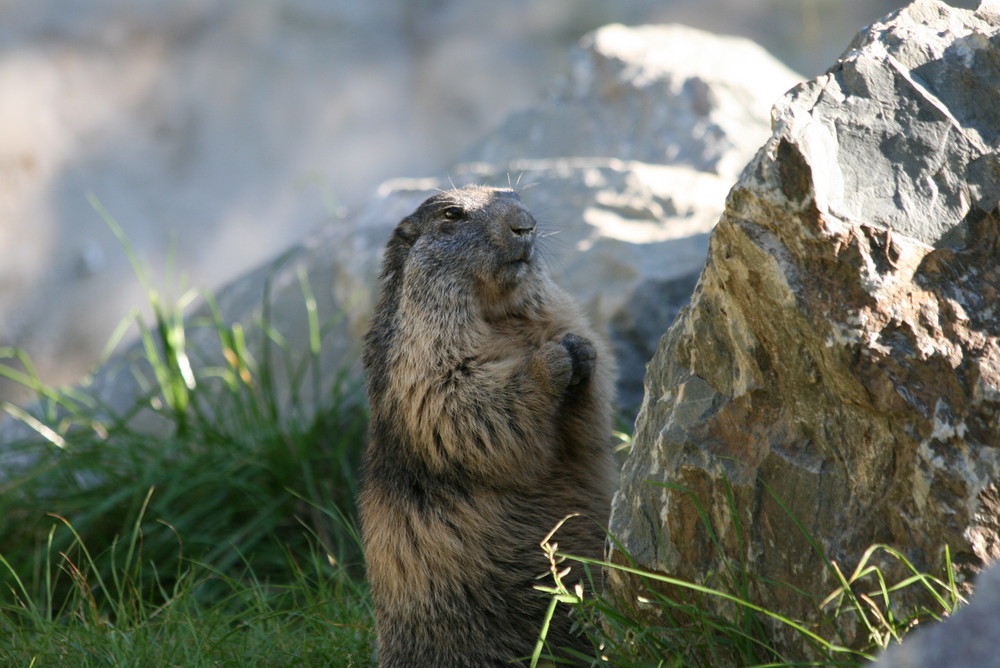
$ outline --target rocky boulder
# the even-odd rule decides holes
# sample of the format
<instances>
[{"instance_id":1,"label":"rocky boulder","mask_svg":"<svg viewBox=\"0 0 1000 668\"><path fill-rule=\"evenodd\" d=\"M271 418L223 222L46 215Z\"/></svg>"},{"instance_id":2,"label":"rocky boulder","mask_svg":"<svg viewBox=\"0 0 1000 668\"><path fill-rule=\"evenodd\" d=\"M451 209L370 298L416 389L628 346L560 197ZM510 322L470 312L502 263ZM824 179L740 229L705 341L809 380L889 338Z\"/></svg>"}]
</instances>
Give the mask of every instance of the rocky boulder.
<instances>
[{"instance_id":1,"label":"rocky boulder","mask_svg":"<svg viewBox=\"0 0 1000 668\"><path fill-rule=\"evenodd\" d=\"M920 0L864 30L829 72L790 91L773 111L773 134L742 174L710 239L708 259L692 299L660 343L645 380L645 396L611 519L611 530L639 566L701 583L735 563L746 566L755 602L793 617L817 622L816 603L838 586L827 559L851 570L872 543L892 544L920 570L941 572L948 545L960 578L967 580L1000 553L1000 320L995 312L1000 294L1000 152L1000 15L985 4L976 12L952 8L934 0ZM798 636L776 625L772 633L790 658L809 655ZM926 603L914 587L892 596L899 614ZM862 643L863 633L847 616L838 618L845 642ZM633 582L611 578L611 591L634 601ZM879 564L892 582L903 578L900 564L891 560Z\"/></svg>"},{"instance_id":2,"label":"rocky boulder","mask_svg":"<svg viewBox=\"0 0 1000 668\"><path fill-rule=\"evenodd\" d=\"M529 158L601 157L686 167L733 181L770 132L769 112L776 99L802 78L775 60L768 52L750 40L716 35L680 25L626 27L611 24L583 37L567 77L541 105L510 115L499 131L466 153L467 160L499 164Z\"/></svg>"}]
</instances>

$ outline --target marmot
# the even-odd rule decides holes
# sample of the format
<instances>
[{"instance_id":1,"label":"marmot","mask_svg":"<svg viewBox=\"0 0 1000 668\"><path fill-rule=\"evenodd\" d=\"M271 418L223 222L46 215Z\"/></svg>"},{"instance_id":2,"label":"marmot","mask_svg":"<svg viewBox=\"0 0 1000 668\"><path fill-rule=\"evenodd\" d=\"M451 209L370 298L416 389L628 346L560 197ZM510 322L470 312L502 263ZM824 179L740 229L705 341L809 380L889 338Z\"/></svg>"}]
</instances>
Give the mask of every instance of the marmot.
<instances>
[{"instance_id":1,"label":"marmot","mask_svg":"<svg viewBox=\"0 0 1000 668\"><path fill-rule=\"evenodd\" d=\"M371 415L370 441L365 452L359 508L378 636L379 663L385 667L500 666L533 653L549 598L533 588L550 567L538 543L563 517L578 512L555 536L561 551L600 559L616 470L610 444L614 371L612 357L568 295L551 281L537 251L536 221L512 190L470 187L435 194L397 225L384 253L380 294L364 350ZM559 608L547 634L549 648L569 647L591 654L590 642L573 630L571 616ZM571 585L580 579L582 567L575 565L567 579Z\"/></svg>"}]
</instances>

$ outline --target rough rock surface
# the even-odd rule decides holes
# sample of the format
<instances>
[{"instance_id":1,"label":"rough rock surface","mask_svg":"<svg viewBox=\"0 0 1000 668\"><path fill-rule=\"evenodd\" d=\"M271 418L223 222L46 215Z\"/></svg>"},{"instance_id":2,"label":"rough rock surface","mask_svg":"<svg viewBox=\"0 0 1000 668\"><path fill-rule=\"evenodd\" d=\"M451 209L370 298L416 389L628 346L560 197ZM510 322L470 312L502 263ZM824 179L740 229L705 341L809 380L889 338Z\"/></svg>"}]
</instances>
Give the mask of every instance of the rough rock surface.
<instances>
[{"instance_id":1,"label":"rough rock surface","mask_svg":"<svg viewBox=\"0 0 1000 668\"><path fill-rule=\"evenodd\" d=\"M921 0L863 31L828 73L795 88L774 108L774 132L729 195L724 215L711 236L707 263L690 303L661 341L645 381L646 393L611 518L611 531L641 566L699 582L730 563L746 563L755 582L753 595L764 607L816 620L815 603L784 588L759 584L764 580L788 583L822 600L837 584L800 525L833 561L852 569L867 546L880 542L897 546L918 569L940 572L949 545L961 577L967 578L1000 555L1000 281L1000 216L1000 15L984 6L977 14L930 0ZM792 633L777 627L774 635L792 656L806 653ZM699 497L723 549L717 552L691 497ZM901 609L923 603L913 588L893 596ZM862 640L846 618L840 618L849 643ZM629 582L615 578L612 589L630 598ZM895 564L886 562L889 578L901 575Z\"/></svg>"}]
</instances>

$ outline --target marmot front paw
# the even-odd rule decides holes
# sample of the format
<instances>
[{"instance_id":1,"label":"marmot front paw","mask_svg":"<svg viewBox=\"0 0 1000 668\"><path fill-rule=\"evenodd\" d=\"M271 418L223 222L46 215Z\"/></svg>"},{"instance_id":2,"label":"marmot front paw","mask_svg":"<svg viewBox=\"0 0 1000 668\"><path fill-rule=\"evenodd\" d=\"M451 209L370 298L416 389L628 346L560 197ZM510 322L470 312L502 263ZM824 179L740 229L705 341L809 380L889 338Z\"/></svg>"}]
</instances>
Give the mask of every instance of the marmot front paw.
<instances>
[{"instance_id":1,"label":"marmot front paw","mask_svg":"<svg viewBox=\"0 0 1000 668\"><path fill-rule=\"evenodd\" d=\"M559 341L569 354L572 361L572 372L569 382L570 386L577 385L589 379L593 374L596 364L597 353L595 348L589 340L572 333L568 333Z\"/></svg>"}]
</instances>

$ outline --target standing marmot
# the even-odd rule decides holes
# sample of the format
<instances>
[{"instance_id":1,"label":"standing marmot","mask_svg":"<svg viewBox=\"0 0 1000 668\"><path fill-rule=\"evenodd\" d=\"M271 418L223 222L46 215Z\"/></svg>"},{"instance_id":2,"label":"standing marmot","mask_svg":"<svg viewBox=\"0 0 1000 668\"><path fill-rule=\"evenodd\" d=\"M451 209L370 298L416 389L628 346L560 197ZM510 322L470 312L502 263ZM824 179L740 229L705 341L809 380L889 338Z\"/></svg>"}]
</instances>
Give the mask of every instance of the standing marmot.
<instances>
[{"instance_id":1,"label":"standing marmot","mask_svg":"<svg viewBox=\"0 0 1000 668\"><path fill-rule=\"evenodd\" d=\"M610 446L613 371L611 357L566 294L552 283L537 256L535 220L511 190L469 187L434 195L397 226L385 250L381 292L364 350L371 414L371 440L365 454L360 515L378 632L380 665L387 667L497 666L532 653L549 599L532 588L549 565L538 543L566 515L581 512L555 535L563 552L600 558L615 471ZM559 609L548 633L549 646L591 651L587 639L571 633L571 618ZM576 565L567 580L571 585L581 575Z\"/></svg>"}]
</instances>

